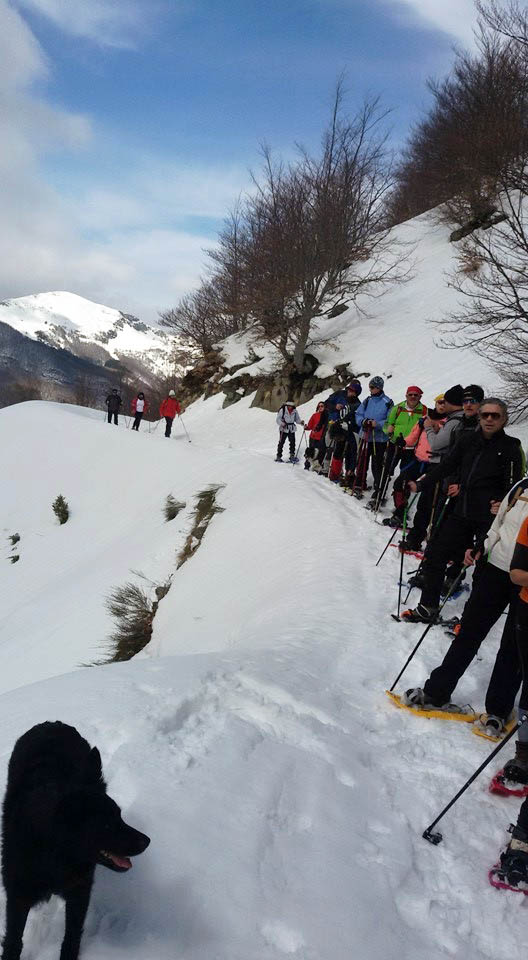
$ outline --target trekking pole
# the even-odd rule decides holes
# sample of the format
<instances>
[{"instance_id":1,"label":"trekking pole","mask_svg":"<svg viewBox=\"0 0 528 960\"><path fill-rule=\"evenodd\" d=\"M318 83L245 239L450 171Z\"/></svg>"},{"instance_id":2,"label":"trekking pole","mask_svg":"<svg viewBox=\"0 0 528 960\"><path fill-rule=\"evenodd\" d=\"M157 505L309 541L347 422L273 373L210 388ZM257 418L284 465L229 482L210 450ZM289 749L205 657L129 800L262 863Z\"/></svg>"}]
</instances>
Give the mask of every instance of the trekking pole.
<instances>
[{"instance_id":1,"label":"trekking pole","mask_svg":"<svg viewBox=\"0 0 528 960\"><path fill-rule=\"evenodd\" d=\"M404 552L401 551L400 571L398 591L398 600L397 617L400 618L401 598L403 575ZM414 496L405 507L403 521L403 539L405 539L406 532L408 511L412 505L417 495L416 493Z\"/></svg>"},{"instance_id":2,"label":"trekking pole","mask_svg":"<svg viewBox=\"0 0 528 960\"><path fill-rule=\"evenodd\" d=\"M368 459L368 438L370 427L364 429L364 434L360 441L358 452L356 469L354 482L352 488L352 493L354 493L358 479L360 479L361 491L366 483L366 478Z\"/></svg>"},{"instance_id":3,"label":"trekking pole","mask_svg":"<svg viewBox=\"0 0 528 960\"><path fill-rule=\"evenodd\" d=\"M375 520L379 511L380 505L385 493L390 477L390 469L387 475L387 470L389 446L389 441L387 441L383 459L380 481L374 507ZM391 459L391 468L392 470L393 462Z\"/></svg>"},{"instance_id":4,"label":"trekking pole","mask_svg":"<svg viewBox=\"0 0 528 960\"><path fill-rule=\"evenodd\" d=\"M186 435L189 443L191 443L191 440L184 423L183 420L182 416L180 414L180 420L181 422Z\"/></svg>"},{"instance_id":5,"label":"trekking pole","mask_svg":"<svg viewBox=\"0 0 528 960\"><path fill-rule=\"evenodd\" d=\"M438 845L443 839L441 832L432 833L432 830L480 774L506 744L518 731L522 724L526 722L528 717L525 713L521 718L516 725L487 758L470 777L459 791L445 807L437 817L422 834L423 838L427 840L434 845Z\"/></svg>"},{"instance_id":6,"label":"trekking pole","mask_svg":"<svg viewBox=\"0 0 528 960\"><path fill-rule=\"evenodd\" d=\"M389 540L377 561L375 566L379 566L378 565L398 532L398 526L393 531ZM408 505L407 510L411 507L417 495L416 493L411 500Z\"/></svg>"},{"instance_id":7,"label":"trekking pole","mask_svg":"<svg viewBox=\"0 0 528 960\"><path fill-rule=\"evenodd\" d=\"M414 657L418 649L425 638L431 627L437 624L442 610L449 599L451 594L455 592L465 572L465 568L462 568L458 575L452 583L441 604L434 619L429 622L425 629L394 682L390 688L389 692L392 692L411 661ZM394 620L399 619L392 615Z\"/></svg>"},{"instance_id":8,"label":"trekking pole","mask_svg":"<svg viewBox=\"0 0 528 960\"><path fill-rule=\"evenodd\" d=\"M447 506L451 499L451 497L447 497L437 519L434 524L427 543L426 549L433 540L440 528L441 522ZM418 576L421 572L425 559L425 555L421 560L415 576ZM404 603L407 603L411 592L415 584L411 584L407 593ZM430 520L430 527L432 523L432 519Z\"/></svg>"},{"instance_id":9,"label":"trekking pole","mask_svg":"<svg viewBox=\"0 0 528 960\"><path fill-rule=\"evenodd\" d=\"M296 451L295 456L297 458L302 442L302 441L305 436L306 431L306 427L303 427L303 432Z\"/></svg>"}]
</instances>

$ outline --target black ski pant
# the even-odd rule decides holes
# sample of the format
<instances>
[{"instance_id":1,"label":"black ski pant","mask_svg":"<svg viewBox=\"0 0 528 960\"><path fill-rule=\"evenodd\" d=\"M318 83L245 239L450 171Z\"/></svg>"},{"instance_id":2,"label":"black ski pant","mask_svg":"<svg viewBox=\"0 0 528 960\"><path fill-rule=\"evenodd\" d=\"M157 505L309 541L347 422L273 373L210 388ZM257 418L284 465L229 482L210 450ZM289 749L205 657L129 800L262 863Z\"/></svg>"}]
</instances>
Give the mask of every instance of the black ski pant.
<instances>
[{"instance_id":1,"label":"black ski pant","mask_svg":"<svg viewBox=\"0 0 528 960\"><path fill-rule=\"evenodd\" d=\"M517 606L517 613L515 630L516 634L518 654L520 661L523 681L519 703L519 717L528 712L528 604L519 598ZM520 809L517 824L528 832L528 799L525 799ZM519 739L526 742L528 721L521 728Z\"/></svg>"},{"instance_id":2,"label":"black ski pant","mask_svg":"<svg viewBox=\"0 0 528 960\"><path fill-rule=\"evenodd\" d=\"M281 431L277 451L277 457L282 457L282 453L286 439L288 439L289 445L290 457L293 457L295 454L295 433L292 431Z\"/></svg>"},{"instance_id":3,"label":"black ski pant","mask_svg":"<svg viewBox=\"0 0 528 960\"><path fill-rule=\"evenodd\" d=\"M424 686L424 692L438 707L449 701L457 684L476 655L483 641L509 605L498 652L488 687L485 704L487 713L506 719L511 713L521 681L521 668L517 648L515 627L519 589L511 583L509 573L484 560L480 560L475 567L471 594L464 608L459 632L452 642L441 665L434 670Z\"/></svg>"},{"instance_id":4,"label":"black ski pant","mask_svg":"<svg viewBox=\"0 0 528 960\"><path fill-rule=\"evenodd\" d=\"M485 524L477 524L453 514L445 520L428 547L424 558L422 570L424 578L424 584L420 602L427 607L435 608L439 606L441 591L449 561L459 562L463 560L466 549L473 547L475 540L483 539L489 526Z\"/></svg>"},{"instance_id":5,"label":"black ski pant","mask_svg":"<svg viewBox=\"0 0 528 960\"><path fill-rule=\"evenodd\" d=\"M387 442L372 441L370 439L363 448L363 454L361 458L361 463L358 467L358 489L365 489L369 464L371 467L374 481L373 488L373 496L378 492L383 466L384 459L387 449Z\"/></svg>"},{"instance_id":6,"label":"black ski pant","mask_svg":"<svg viewBox=\"0 0 528 960\"><path fill-rule=\"evenodd\" d=\"M321 465L324 460L326 449L324 435L318 440L310 439L305 451L305 457L314 459L317 453L317 460Z\"/></svg>"},{"instance_id":7,"label":"black ski pant","mask_svg":"<svg viewBox=\"0 0 528 960\"><path fill-rule=\"evenodd\" d=\"M445 496L436 485L421 492L416 503L416 509L413 520L413 525L412 529L413 537L417 545L422 543L426 538L430 523L432 532L439 517L445 502ZM434 464L426 464L426 471L430 469Z\"/></svg>"},{"instance_id":8,"label":"black ski pant","mask_svg":"<svg viewBox=\"0 0 528 960\"><path fill-rule=\"evenodd\" d=\"M119 412L115 411L108 410L108 423L112 423L112 416L115 425L118 425L118 413Z\"/></svg>"},{"instance_id":9,"label":"black ski pant","mask_svg":"<svg viewBox=\"0 0 528 960\"><path fill-rule=\"evenodd\" d=\"M345 462L345 470L347 474L353 474L356 468L357 460L357 443L356 436L353 432L349 432L345 450L344 460Z\"/></svg>"},{"instance_id":10,"label":"black ski pant","mask_svg":"<svg viewBox=\"0 0 528 960\"><path fill-rule=\"evenodd\" d=\"M165 418L166 422L165 437L169 437L170 438L174 418L166 416Z\"/></svg>"},{"instance_id":11,"label":"black ski pant","mask_svg":"<svg viewBox=\"0 0 528 960\"><path fill-rule=\"evenodd\" d=\"M143 412L137 412L135 413L134 422L132 426L132 429L138 431L143 416Z\"/></svg>"}]
</instances>

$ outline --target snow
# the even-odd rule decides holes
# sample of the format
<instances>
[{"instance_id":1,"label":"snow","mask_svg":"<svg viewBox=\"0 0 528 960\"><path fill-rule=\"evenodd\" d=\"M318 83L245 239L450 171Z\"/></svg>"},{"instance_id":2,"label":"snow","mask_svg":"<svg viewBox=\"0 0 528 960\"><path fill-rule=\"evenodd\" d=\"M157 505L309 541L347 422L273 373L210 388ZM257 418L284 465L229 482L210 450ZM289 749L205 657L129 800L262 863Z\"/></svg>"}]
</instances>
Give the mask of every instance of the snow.
<instances>
[{"instance_id":1,"label":"snow","mask_svg":"<svg viewBox=\"0 0 528 960\"><path fill-rule=\"evenodd\" d=\"M276 960L288 956L317 960L345 960L356 954L371 960L403 955L412 960L464 956L469 960L507 960L524 936L523 902L489 888L486 876L520 804L488 795L484 775L443 822L444 845L434 849L421 838L422 831L491 748L462 724L421 720L394 708L384 694L417 638L419 627L394 624L388 616L397 597L398 554L390 551L378 569L373 566L388 536L357 503L317 476L272 460L276 429L272 414L249 408L251 397L222 412L219 396L193 405L184 416L191 444L176 421L173 437L108 425L97 412L38 401L0 411L0 441L10 472L5 484L0 525L4 537L18 531L20 562L5 565L0 587L0 778L16 738L33 723L56 718L72 724L101 749L110 792L123 808L125 818L152 837L151 846L125 878L98 869L84 940L85 960L175 960ZM112 625L103 600L113 588L131 579L149 590L173 575L171 590L160 603L151 644L130 663L82 668L102 656ZM195 494L209 484L225 484L216 497L225 511L214 516L197 552L176 574L174 561L190 529ZM62 906L54 899L32 913L26 935L26 957L55 958L62 932ZM460 696L480 708L496 643L490 642L459 688ZM405 677L409 684L421 681L450 641L434 630ZM161 508L168 492L188 504L175 520L165 523ZM50 508L59 491L70 502L71 519L61 528Z\"/></svg>"},{"instance_id":2,"label":"snow","mask_svg":"<svg viewBox=\"0 0 528 960\"><path fill-rule=\"evenodd\" d=\"M445 841L437 848L422 840L423 831L493 748L466 724L415 717L394 707L385 694L421 633L421 626L394 623L400 555L392 549L374 566L390 534L360 504L323 479L296 466L273 463L277 435L274 414L251 407L251 395L222 411L222 394L193 404L183 415L191 443L177 419L169 441L162 426L142 424L140 433L105 423L105 413L38 401L0 410L0 442L4 465L0 533L3 575L0 579L0 792L15 739L33 724L48 719L71 723L101 751L109 790L123 809L124 818L151 837L151 845L125 877L98 868L83 943L83 960L351 960L423 959L510 960L525 939L527 899L491 888L486 880L521 801L490 795L486 787L499 762L475 782L440 825ZM420 380L427 401L455 381L494 383L477 357L437 351L423 317L450 295L432 283L446 256L435 229L423 221L421 299L409 300L405 315L403 287L375 305L382 319L376 326L359 320L348 335L342 317L334 321L340 353L321 354L321 362L335 365L348 349L353 368L392 374L389 392L399 400L408 381ZM156 584L172 583L157 609L151 643L129 663L87 667L105 657L113 626L104 599L127 580L141 586L153 600ZM31 914L26 933L24 960L55 960L63 929L63 906L54 898ZM176 559L191 530L196 494L213 484L223 512L215 514L195 554L176 572ZM481 710L499 634L496 629L459 685L456 698ZM437 627L430 631L398 689L423 682L451 642ZM69 501L71 519L60 527L50 507L59 492ZM169 493L187 507L166 523L162 508ZM303 420L315 409L317 397L300 409ZM449 615L461 612L464 597L449 604ZM508 431L527 441L526 426ZM21 539L13 549L7 537L17 532ZM0 894L0 929L6 904Z\"/></svg>"}]
</instances>

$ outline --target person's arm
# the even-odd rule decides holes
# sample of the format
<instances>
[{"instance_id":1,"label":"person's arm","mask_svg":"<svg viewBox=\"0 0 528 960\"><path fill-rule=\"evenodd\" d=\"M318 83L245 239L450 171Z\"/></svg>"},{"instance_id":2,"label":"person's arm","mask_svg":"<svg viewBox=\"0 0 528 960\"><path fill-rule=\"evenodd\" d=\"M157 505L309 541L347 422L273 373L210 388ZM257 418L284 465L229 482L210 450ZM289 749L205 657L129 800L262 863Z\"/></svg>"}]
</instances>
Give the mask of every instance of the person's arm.
<instances>
[{"instance_id":1,"label":"person's arm","mask_svg":"<svg viewBox=\"0 0 528 960\"><path fill-rule=\"evenodd\" d=\"M365 418L366 406L367 401L363 401L359 406L355 414L357 426L361 428Z\"/></svg>"},{"instance_id":2,"label":"person's arm","mask_svg":"<svg viewBox=\"0 0 528 960\"><path fill-rule=\"evenodd\" d=\"M394 434L395 426L398 414L398 408L392 406L388 415L386 418L384 430L388 436Z\"/></svg>"},{"instance_id":3,"label":"person's arm","mask_svg":"<svg viewBox=\"0 0 528 960\"><path fill-rule=\"evenodd\" d=\"M427 435L431 449L432 456L434 456L443 454L449 447L451 434L458 422L456 419L447 421L435 434L434 429L427 429Z\"/></svg>"},{"instance_id":4,"label":"person's arm","mask_svg":"<svg viewBox=\"0 0 528 960\"><path fill-rule=\"evenodd\" d=\"M389 411L393 411L394 407L391 399L390 406L387 406L385 412L376 422L376 426L379 427L383 432L385 427L386 422L389 415Z\"/></svg>"},{"instance_id":5,"label":"person's arm","mask_svg":"<svg viewBox=\"0 0 528 960\"><path fill-rule=\"evenodd\" d=\"M451 474L461 466L466 447L465 443L459 442L455 446L450 453L445 456L441 462L430 470L416 483L410 480L411 489L420 491L433 485L438 481Z\"/></svg>"},{"instance_id":6,"label":"person's arm","mask_svg":"<svg viewBox=\"0 0 528 960\"><path fill-rule=\"evenodd\" d=\"M523 587L528 587L528 517L522 524L517 539L510 567L510 578L514 584Z\"/></svg>"}]
</instances>

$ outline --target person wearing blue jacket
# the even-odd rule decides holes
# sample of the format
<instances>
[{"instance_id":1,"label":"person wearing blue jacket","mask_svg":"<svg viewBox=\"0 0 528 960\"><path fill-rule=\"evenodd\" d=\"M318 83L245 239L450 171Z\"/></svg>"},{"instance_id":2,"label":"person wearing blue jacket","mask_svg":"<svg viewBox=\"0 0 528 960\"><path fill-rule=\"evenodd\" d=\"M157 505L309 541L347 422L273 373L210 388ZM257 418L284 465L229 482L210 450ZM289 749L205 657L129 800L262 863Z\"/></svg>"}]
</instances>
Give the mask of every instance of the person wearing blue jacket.
<instances>
[{"instance_id":1,"label":"person wearing blue jacket","mask_svg":"<svg viewBox=\"0 0 528 960\"><path fill-rule=\"evenodd\" d=\"M367 506L374 506L379 488L388 438L383 428L389 412L394 401L383 393L384 381L381 376L375 376L369 382L370 396L361 403L355 414L357 424L360 428L359 437L362 450L361 459L358 455L358 489L357 494L361 497L366 486L366 479L370 462L374 481L373 495Z\"/></svg>"}]
</instances>

